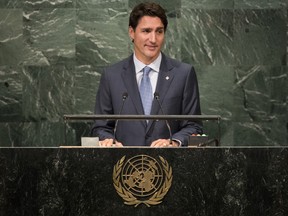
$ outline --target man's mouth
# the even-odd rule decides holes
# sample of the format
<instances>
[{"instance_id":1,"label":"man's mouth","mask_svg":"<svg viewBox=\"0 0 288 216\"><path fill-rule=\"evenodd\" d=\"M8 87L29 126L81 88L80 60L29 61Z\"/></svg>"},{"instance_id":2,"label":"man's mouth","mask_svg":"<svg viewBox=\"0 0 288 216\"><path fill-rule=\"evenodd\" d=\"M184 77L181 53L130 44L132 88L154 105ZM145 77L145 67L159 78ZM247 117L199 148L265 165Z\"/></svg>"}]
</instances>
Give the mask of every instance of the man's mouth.
<instances>
[{"instance_id":1,"label":"man's mouth","mask_svg":"<svg viewBox=\"0 0 288 216\"><path fill-rule=\"evenodd\" d=\"M159 46L151 45L144 45L150 49L154 49L158 47Z\"/></svg>"}]
</instances>

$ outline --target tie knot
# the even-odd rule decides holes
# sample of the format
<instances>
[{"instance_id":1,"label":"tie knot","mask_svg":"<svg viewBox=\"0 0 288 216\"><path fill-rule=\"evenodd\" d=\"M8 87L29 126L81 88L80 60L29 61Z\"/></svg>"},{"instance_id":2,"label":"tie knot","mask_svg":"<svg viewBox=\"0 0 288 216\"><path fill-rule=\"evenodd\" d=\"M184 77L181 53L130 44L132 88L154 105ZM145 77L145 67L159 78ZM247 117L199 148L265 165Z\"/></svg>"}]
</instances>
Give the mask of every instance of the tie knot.
<instances>
[{"instance_id":1,"label":"tie knot","mask_svg":"<svg viewBox=\"0 0 288 216\"><path fill-rule=\"evenodd\" d=\"M148 76L150 72L152 69L150 67L146 66L145 66L143 70L143 74L144 76Z\"/></svg>"}]
</instances>

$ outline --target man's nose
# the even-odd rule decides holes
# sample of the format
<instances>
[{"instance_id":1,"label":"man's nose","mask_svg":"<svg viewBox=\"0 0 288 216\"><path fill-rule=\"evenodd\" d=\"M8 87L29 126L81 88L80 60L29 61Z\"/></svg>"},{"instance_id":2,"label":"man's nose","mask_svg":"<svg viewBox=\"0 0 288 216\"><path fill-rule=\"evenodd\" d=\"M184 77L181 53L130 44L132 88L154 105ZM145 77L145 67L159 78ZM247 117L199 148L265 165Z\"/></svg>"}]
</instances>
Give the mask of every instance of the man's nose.
<instances>
[{"instance_id":1,"label":"man's nose","mask_svg":"<svg viewBox=\"0 0 288 216\"><path fill-rule=\"evenodd\" d=\"M150 42L155 43L156 41L156 33L155 32L151 32L150 36L149 40L150 38Z\"/></svg>"}]
</instances>

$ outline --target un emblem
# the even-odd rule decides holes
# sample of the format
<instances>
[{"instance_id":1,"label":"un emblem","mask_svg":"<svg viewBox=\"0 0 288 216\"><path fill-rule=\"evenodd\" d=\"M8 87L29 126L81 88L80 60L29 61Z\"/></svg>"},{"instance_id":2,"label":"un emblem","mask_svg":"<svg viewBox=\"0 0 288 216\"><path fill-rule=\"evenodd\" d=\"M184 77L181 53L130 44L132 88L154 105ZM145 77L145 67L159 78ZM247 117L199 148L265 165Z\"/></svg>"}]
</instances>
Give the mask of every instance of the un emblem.
<instances>
[{"instance_id":1,"label":"un emblem","mask_svg":"<svg viewBox=\"0 0 288 216\"><path fill-rule=\"evenodd\" d=\"M138 155L129 159L125 162L126 155L124 156L118 161L114 167L113 172L113 180L114 186L119 196L123 198L125 204L137 206L142 203L148 206L160 204L170 188L172 183L172 169L167 162L163 157L159 156L160 161L158 161L154 158L147 155Z\"/></svg>"}]
</instances>

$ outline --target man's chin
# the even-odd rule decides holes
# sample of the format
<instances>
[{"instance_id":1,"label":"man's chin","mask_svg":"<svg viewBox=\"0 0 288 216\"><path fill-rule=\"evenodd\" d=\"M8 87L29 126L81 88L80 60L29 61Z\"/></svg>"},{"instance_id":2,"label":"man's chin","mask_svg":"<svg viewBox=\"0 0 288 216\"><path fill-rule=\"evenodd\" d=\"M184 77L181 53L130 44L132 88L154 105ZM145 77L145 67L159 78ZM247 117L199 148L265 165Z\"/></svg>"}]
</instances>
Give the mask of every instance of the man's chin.
<instances>
[{"instance_id":1,"label":"man's chin","mask_svg":"<svg viewBox=\"0 0 288 216\"><path fill-rule=\"evenodd\" d=\"M148 50L150 51L146 52L146 56L152 59L157 57L158 56L160 52L158 50L156 51L152 51Z\"/></svg>"},{"instance_id":2,"label":"man's chin","mask_svg":"<svg viewBox=\"0 0 288 216\"><path fill-rule=\"evenodd\" d=\"M160 51L159 50L158 47L153 48L151 47L146 47L147 52L152 52L156 53Z\"/></svg>"}]
</instances>

